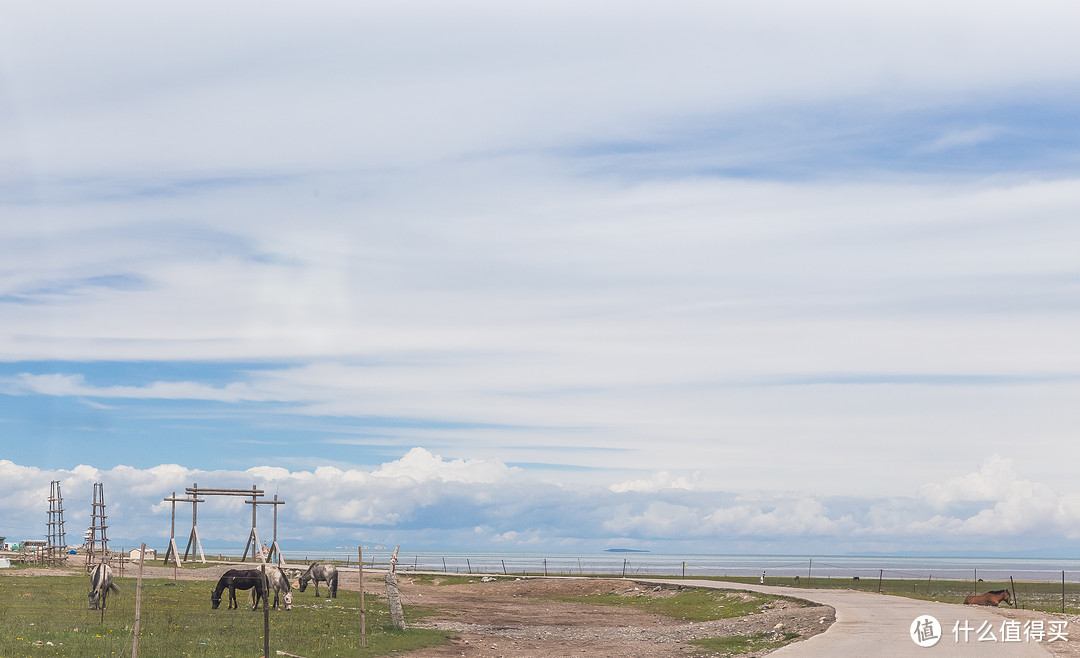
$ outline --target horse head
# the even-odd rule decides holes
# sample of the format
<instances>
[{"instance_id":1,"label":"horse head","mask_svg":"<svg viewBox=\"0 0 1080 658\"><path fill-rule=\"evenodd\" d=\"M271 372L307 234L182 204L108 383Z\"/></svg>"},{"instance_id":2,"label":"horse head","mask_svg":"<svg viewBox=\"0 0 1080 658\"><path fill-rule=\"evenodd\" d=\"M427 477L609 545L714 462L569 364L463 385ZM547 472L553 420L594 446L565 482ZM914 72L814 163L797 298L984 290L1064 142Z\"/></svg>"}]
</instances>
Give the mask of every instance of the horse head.
<instances>
[{"instance_id":1,"label":"horse head","mask_svg":"<svg viewBox=\"0 0 1080 658\"><path fill-rule=\"evenodd\" d=\"M212 609L218 609L221 601L221 592L217 591L211 590Z\"/></svg>"},{"instance_id":2,"label":"horse head","mask_svg":"<svg viewBox=\"0 0 1080 658\"><path fill-rule=\"evenodd\" d=\"M94 610L98 609L98 606L100 598L100 591L96 589L92 589L88 591L89 609Z\"/></svg>"}]
</instances>

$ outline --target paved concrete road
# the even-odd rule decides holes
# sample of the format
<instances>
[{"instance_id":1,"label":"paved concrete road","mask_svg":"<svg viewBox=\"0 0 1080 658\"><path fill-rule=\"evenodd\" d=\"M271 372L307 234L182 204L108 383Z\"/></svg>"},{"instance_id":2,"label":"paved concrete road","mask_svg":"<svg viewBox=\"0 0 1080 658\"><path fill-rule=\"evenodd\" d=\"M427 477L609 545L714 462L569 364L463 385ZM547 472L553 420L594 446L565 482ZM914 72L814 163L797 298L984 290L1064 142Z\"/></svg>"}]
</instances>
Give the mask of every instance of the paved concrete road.
<instances>
[{"instance_id":1,"label":"paved concrete road","mask_svg":"<svg viewBox=\"0 0 1080 658\"><path fill-rule=\"evenodd\" d=\"M750 585L704 580L649 580L653 582L721 589L747 590L803 599L831 606L836 610L836 622L825 632L783 648L771 654L777 658L833 658L887 656L893 657L966 656L991 657L1048 657L1045 642L1004 642L1001 636L1001 627L1006 615L992 608L930 602L849 590L826 590ZM934 647L920 647L911 639L910 630L912 622L922 615L932 615L942 626L941 640ZM953 627L958 622L976 629L988 621L997 641L978 641L979 634L973 630L965 643L961 632L959 642L954 638Z\"/></svg>"}]
</instances>

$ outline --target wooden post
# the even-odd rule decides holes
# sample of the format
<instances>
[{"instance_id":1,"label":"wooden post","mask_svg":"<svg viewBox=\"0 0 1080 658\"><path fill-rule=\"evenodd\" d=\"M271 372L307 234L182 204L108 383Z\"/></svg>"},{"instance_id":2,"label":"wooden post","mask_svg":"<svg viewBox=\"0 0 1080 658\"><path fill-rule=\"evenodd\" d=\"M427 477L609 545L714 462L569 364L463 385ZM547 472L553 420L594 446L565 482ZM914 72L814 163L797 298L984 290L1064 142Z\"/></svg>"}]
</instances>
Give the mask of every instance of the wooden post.
<instances>
[{"instance_id":1,"label":"wooden post","mask_svg":"<svg viewBox=\"0 0 1080 658\"><path fill-rule=\"evenodd\" d=\"M812 566L812 559L811 557L808 569L808 582L807 587L809 587L809 581L811 576Z\"/></svg>"},{"instance_id":2,"label":"wooden post","mask_svg":"<svg viewBox=\"0 0 1080 658\"><path fill-rule=\"evenodd\" d=\"M468 557L467 560L467 570L470 575L471 573L471 563Z\"/></svg>"},{"instance_id":3,"label":"wooden post","mask_svg":"<svg viewBox=\"0 0 1080 658\"><path fill-rule=\"evenodd\" d=\"M264 615L264 656L270 657L270 632L269 609L268 601L269 583L266 573L266 566L265 562L261 567L264 589L263 605Z\"/></svg>"},{"instance_id":4,"label":"wooden post","mask_svg":"<svg viewBox=\"0 0 1080 658\"><path fill-rule=\"evenodd\" d=\"M140 633L141 613L141 596L143 572L144 561L146 546L144 541L141 546L139 565L139 571L137 581L135 608L135 615L133 635L133 639L132 658L137 658L138 654L138 646Z\"/></svg>"},{"instance_id":5,"label":"wooden post","mask_svg":"<svg viewBox=\"0 0 1080 658\"><path fill-rule=\"evenodd\" d=\"M1016 598L1015 589L1015 584L1012 576L1010 576L1010 582L1012 594L1012 604L1014 608L1018 607Z\"/></svg>"},{"instance_id":6,"label":"wooden post","mask_svg":"<svg viewBox=\"0 0 1080 658\"><path fill-rule=\"evenodd\" d=\"M1063 569L1062 574L1062 613L1066 612L1065 611L1065 572Z\"/></svg>"},{"instance_id":7,"label":"wooden post","mask_svg":"<svg viewBox=\"0 0 1080 658\"><path fill-rule=\"evenodd\" d=\"M508 575L506 568L505 561L504 559L501 559L502 567L503 567L504 575Z\"/></svg>"},{"instance_id":8,"label":"wooden post","mask_svg":"<svg viewBox=\"0 0 1080 658\"><path fill-rule=\"evenodd\" d=\"M977 575L977 568L974 569L974 574L973 587L974 589L973 594L978 594L977 590L978 588L977 584L978 580Z\"/></svg>"},{"instance_id":9,"label":"wooden post","mask_svg":"<svg viewBox=\"0 0 1080 658\"><path fill-rule=\"evenodd\" d=\"M544 576L546 577L548 576L547 565L547 561L545 557L543 560L543 564Z\"/></svg>"},{"instance_id":10,"label":"wooden post","mask_svg":"<svg viewBox=\"0 0 1080 658\"><path fill-rule=\"evenodd\" d=\"M878 594L882 593L883 568L879 571L879 587Z\"/></svg>"},{"instance_id":11,"label":"wooden post","mask_svg":"<svg viewBox=\"0 0 1080 658\"><path fill-rule=\"evenodd\" d=\"M360 593L361 632L361 648L366 648L366 612L364 595L363 576L362 546L358 546L359 589Z\"/></svg>"},{"instance_id":12,"label":"wooden post","mask_svg":"<svg viewBox=\"0 0 1080 658\"><path fill-rule=\"evenodd\" d=\"M926 594L929 595L931 586L932 574L928 577L927 585Z\"/></svg>"}]
</instances>

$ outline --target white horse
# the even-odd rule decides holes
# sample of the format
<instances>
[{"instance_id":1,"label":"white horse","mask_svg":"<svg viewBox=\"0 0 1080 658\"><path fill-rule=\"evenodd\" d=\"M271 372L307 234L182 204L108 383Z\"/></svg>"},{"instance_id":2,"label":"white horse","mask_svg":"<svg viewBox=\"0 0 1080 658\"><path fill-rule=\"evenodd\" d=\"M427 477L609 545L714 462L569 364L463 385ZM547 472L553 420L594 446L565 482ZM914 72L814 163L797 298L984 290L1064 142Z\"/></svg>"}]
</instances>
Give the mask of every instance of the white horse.
<instances>
[{"instance_id":1,"label":"white horse","mask_svg":"<svg viewBox=\"0 0 1080 658\"><path fill-rule=\"evenodd\" d=\"M99 609L99 602L101 610L106 608L106 600L109 590L111 590L119 594L120 590L113 582L113 577L111 567L104 563L100 563L94 567L91 573L91 588L88 594L89 600L89 609L94 610Z\"/></svg>"},{"instance_id":2,"label":"white horse","mask_svg":"<svg viewBox=\"0 0 1080 658\"><path fill-rule=\"evenodd\" d=\"M269 587L273 589L275 593L274 600L272 606L277 609L279 605L279 600L283 602L286 610L291 610L292 599L291 586L287 576L280 566L275 565L269 569L266 573L269 583ZM285 593L279 597L281 592Z\"/></svg>"},{"instance_id":3,"label":"white horse","mask_svg":"<svg viewBox=\"0 0 1080 658\"><path fill-rule=\"evenodd\" d=\"M320 580L326 582L332 598L336 598L338 586L338 573L337 569L334 565L315 562L310 565L304 574L299 577L299 591L304 592L310 581L314 581L315 587L315 596L319 596L318 590Z\"/></svg>"}]
</instances>

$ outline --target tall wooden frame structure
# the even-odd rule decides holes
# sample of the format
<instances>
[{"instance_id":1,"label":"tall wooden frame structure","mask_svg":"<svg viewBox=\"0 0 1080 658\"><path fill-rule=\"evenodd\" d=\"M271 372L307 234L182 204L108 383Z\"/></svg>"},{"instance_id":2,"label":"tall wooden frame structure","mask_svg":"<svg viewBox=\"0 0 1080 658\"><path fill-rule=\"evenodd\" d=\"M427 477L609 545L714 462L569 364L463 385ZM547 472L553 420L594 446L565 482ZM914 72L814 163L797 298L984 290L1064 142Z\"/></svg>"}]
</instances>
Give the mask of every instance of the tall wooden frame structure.
<instances>
[{"instance_id":1,"label":"tall wooden frame structure","mask_svg":"<svg viewBox=\"0 0 1080 658\"><path fill-rule=\"evenodd\" d=\"M95 562L107 562L109 558L105 504L103 489L103 483L94 483L93 498L91 509L91 524L88 530L86 560L86 565L88 572L93 569Z\"/></svg>"},{"instance_id":2,"label":"tall wooden frame structure","mask_svg":"<svg viewBox=\"0 0 1080 658\"><path fill-rule=\"evenodd\" d=\"M187 548L184 555L185 561L193 542L196 544L201 562L205 564L206 560L197 532L197 503L206 501L197 497L177 498L175 490L170 498L164 498L164 502L172 502L170 541L164 560L164 564L168 563L171 558L177 566L182 566L175 540L176 503L192 503L193 518L191 534L189 536Z\"/></svg>"},{"instance_id":3,"label":"tall wooden frame structure","mask_svg":"<svg viewBox=\"0 0 1080 658\"><path fill-rule=\"evenodd\" d=\"M232 489L200 487L197 483L185 489L186 498L178 498L175 492L163 501L172 503L172 522L170 536L170 544L165 557L165 563L172 559L178 567L182 564L175 538L175 509L177 503L192 503L192 528L182 560L188 560L189 553L194 557L193 546L203 564L206 561L197 527L197 505L207 500L199 496L239 496L252 498L244 503L252 504L252 523L241 561L246 561L250 549L253 561L257 555L263 563L276 554L279 562L284 563L277 539L277 506L286 503L275 495L273 501L260 501L259 498L264 496L265 492L254 485L249 489ZM261 550L259 536L257 530L257 507L261 504L273 505L274 515L273 544L265 555Z\"/></svg>"},{"instance_id":4,"label":"tall wooden frame structure","mask_svg":"<svg viewBox=\"0 0 1080 658\"><path fill-rule=\"evenodd\" d=\"M50 482L50 494L48 500L49 504L46 539L46 544L40 559L51 564L56 564L66 559L64 552L66 548L66 538L63 515L63 502L59 480Z\"/></svg>"}]
</instances>

